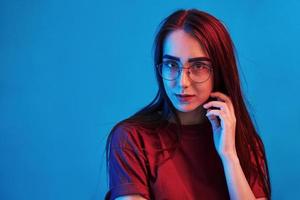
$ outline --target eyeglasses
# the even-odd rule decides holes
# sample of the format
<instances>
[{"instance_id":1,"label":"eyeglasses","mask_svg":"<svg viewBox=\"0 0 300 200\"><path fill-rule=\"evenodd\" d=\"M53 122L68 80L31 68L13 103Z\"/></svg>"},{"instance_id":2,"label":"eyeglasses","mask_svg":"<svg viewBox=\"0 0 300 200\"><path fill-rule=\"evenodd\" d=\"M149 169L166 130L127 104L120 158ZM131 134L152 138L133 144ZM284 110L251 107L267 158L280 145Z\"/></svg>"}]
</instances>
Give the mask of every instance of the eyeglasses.
<instances>
[{"instance_id":1,"label":"eyeglasses","mask_svg":"<svg viewBox=\"0 0 300 200\"><path fill-rule=\"evenodd\" d=\"M206 81L210 78L211 73L213 70L212 65L204 62L200 62L198 61L193 63L188 67L183 67L181 63L175 61L167 60L157 65L158 70L160 75L163 79L171 81L177 79L181 73L183 69L188 69L188 75L191 80L197 83L202 83Z\"/></svg>"}]
</instances>

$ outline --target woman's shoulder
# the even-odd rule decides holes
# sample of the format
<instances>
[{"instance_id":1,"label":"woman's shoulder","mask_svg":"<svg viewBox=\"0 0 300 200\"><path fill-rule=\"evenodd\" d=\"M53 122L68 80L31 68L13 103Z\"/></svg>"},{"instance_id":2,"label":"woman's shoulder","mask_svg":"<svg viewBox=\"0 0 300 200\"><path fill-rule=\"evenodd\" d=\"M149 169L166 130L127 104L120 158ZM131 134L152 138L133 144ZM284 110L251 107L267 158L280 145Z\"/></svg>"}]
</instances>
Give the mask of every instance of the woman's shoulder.
<instances>
[{"instance_id":1,"label":"woman's shoulder","mask_svg":"<svg viewBox=\"0 0 300 200\"><path fill-rule=\"evenodd\" d=\"M120 136L127 135L127 136L133 133L140 132L144 132L151 131L151 128L150 128L146 126L142 123L138 121L131 121L124 120L120 121L113 126L111 130L112 133Z\"/></svg>"},{"instance_id":2,"label":"woman's shoulder","mask_svg":"<svg viewBox=\"0 0 300 200\"><path fill-rule=\"evenodd\" d=\"M111 139L110 144L111 142L112 147L131 148L134 148L144 146L144 143L149 141L153 134L152 135L154 129L151 128L151 126L147 126L140 122L136 121L129 121L123 120L115 124L111 130Z\"/></svg>"}]
</instances>

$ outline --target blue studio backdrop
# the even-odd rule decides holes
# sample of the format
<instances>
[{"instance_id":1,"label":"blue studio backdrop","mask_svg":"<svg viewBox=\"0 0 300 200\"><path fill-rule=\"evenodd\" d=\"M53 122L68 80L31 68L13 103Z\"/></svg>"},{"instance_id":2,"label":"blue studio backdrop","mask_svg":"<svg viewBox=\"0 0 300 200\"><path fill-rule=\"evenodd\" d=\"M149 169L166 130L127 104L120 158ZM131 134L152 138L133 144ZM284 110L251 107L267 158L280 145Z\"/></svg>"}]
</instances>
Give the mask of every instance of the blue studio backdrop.
<instances>
[{"instance_id":1,"label":"blue studio backdrop","mask_svg":"<svg viewBox=\"0 0 300 200\"><path fill-rule=\"evenodd\" d=\"M151 49L157 26L162 19L178 8L196 8L209 12L223 21L230 33L237 49L240 66L240 75L244 92L250 104L249 111L255 117L257 128L265 144L270 171L273 196L274 200L300 199L298 190L300 177L299 171L300 135L299 76L300 72L299 63L300 27L299 0L231 1L133 1L66 0L34 1L1 0L0 5L0 199L7 200L80 200L85 199L90 200L103 199L108 186L105 164L104 146L107 135L115 123L134 113L152 100L157 90L153 70Z\"/></svg>"}]
</instances>

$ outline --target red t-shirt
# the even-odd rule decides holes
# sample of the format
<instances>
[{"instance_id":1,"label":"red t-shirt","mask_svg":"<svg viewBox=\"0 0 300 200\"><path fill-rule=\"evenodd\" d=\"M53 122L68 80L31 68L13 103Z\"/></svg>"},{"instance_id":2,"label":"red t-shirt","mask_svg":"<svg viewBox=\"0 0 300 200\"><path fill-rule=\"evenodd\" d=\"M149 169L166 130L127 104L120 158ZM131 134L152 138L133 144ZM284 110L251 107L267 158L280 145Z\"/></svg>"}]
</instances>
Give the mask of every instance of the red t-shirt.
<instances>
[{"instance_id":1,"label":"red t-shirt","mask_svg":"<svg viewBox=\"0 0 300 200\"><path fill-rule=\"evenodd\" d=\"M109 190L106 195L105 200L114 199L119 196L138 194L147 199L156 200L198 200L202 199L217 200L223 200L230 199L227 186L223 167L220 158L215 149L213 141L212 129L209 121L203 124L191 125L183 125L183 130L180 145L174 157L158 167L157 163L162 161L170 155L166 150L164 153L157 151L163 147L168 147L174 142L175 136L176 124L165 121L163 126L159 128L147 129L139 126L123 123L115 129L112 136L110 152L109 181ZM258 180L250 184L250 185L256 197L266 197Z\"/></svg>"}]
</instances>

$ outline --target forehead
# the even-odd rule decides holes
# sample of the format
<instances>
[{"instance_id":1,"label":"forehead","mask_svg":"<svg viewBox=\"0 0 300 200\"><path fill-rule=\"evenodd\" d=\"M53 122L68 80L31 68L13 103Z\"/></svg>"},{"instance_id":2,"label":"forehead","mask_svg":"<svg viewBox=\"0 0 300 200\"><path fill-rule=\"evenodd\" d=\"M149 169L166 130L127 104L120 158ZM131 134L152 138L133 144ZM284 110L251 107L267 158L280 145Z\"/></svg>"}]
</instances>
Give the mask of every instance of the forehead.
<instances>
[{"instance_id":1,"label":"forehead","mask_svg":"<svg viewBox=\"0 0 300 200\"><path fill-rule=\"evenodd\" d=\"M182 63L185 63L189 58L200 57L208 57L207 53L205 51L201 46L198 40L196 39L188 33L187 33L183 30L177 30L172 32L166 37L166 38L163 44L163 55L167 54L172 56L179 57Z\"/></svg>"}]
</instances>

